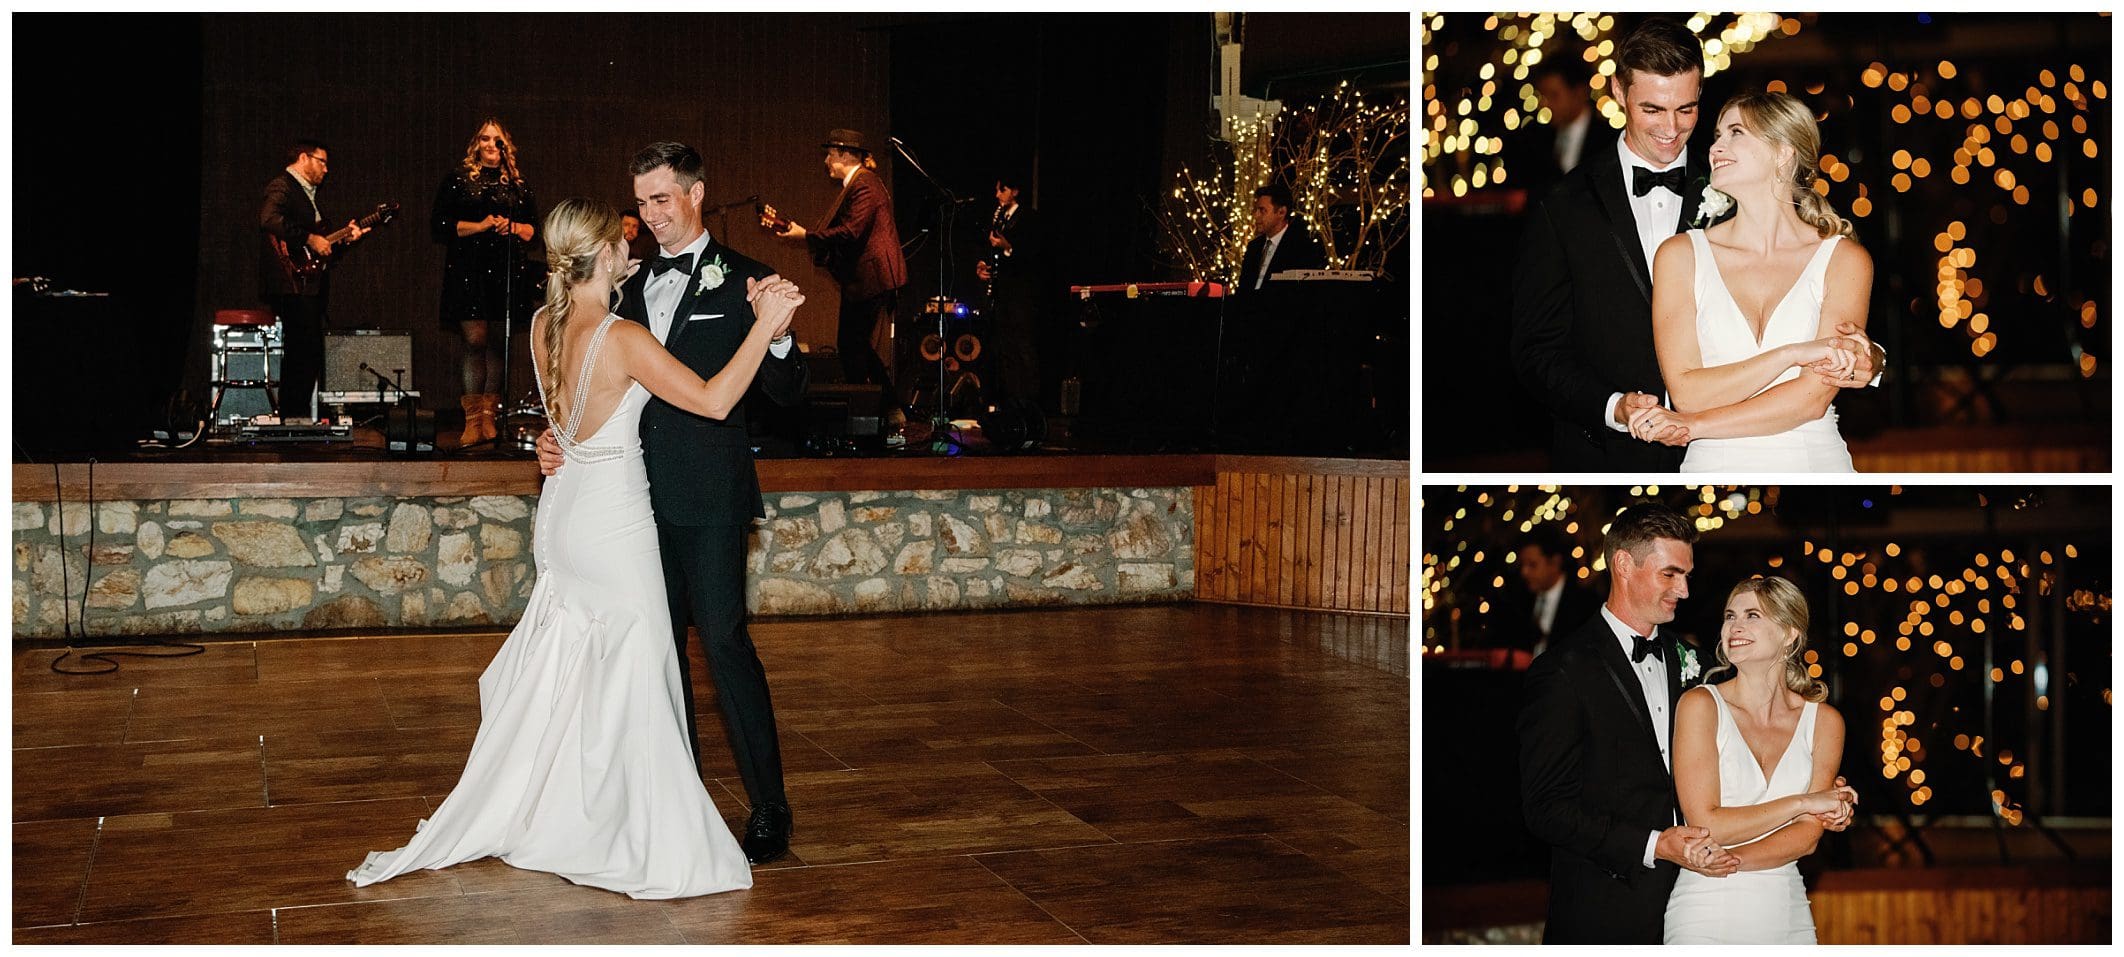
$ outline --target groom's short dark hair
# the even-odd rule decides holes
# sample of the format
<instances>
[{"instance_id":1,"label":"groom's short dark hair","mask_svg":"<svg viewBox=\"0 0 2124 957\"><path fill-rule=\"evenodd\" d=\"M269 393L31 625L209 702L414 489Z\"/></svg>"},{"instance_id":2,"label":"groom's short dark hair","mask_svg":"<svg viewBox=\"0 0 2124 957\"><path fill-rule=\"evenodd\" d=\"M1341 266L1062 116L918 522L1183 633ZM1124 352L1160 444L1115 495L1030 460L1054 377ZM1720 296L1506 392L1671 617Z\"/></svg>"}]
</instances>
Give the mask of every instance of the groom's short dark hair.
<instances>
[{"instance_id":1,"label":"groom's short dark hair","mask_svg":"<svg viewBox=\"0 0 2124 957\"><path fill-rule=\"evenodd\" d=\"M1628 550L1634 558L1641 558L1645 549L1656 539L1670 539L1693 545L1700 535L1692 521L1673 508L1657 502L1642 502L1623 509L1611 523L1605 535L1603 553L1612 569L1616 553Z\"/></svg>"},{"instance_id":2,"label":"groom's short dark hair","mask_svg":"<svg viewBox=\"0 0 2124 957\"><path fill-rule=\"evenodd\" d=\"M1622 42L1616 52L1617 78L1626 86L1632 82L1631 70L1665 77L1703 70L1702 42L1683 24L1664 17L1653 17L1640 24Z\"/></svg>"},{"instance_id":3,"label":"groom's short dark hair","mask_svg":"<svg viewBox=\"0 0 2124 957\"><path fill-rule=\"evenodd\" d=\"M690 190L691 186L703 179L703 162L699 153L688 145L672 142L658 142L645 147L634 156L629 165L629 177L638 177L659 168L670 167L681 189Z\"/></svg>"}]
</instances>

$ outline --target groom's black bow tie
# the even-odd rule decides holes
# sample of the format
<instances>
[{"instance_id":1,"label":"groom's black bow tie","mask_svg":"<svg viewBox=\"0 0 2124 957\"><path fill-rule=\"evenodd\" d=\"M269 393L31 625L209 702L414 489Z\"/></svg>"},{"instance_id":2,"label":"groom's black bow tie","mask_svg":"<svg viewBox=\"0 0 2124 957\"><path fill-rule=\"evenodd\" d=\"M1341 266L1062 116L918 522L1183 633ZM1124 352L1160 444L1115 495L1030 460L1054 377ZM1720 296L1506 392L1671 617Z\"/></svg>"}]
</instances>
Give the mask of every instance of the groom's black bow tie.
<instances>
[{"instance_id":1,"label":"groom's black bow tie","mask_svg":"<svg viewBox=\"0 0 2124 957\"><path fill-rule=\"evenodd\" d=\"M1658 636L1649 637L1633 636L1632 660L1633 664L1643 661L1646 656L1660 653L1663 645L1662 639Z\"/></svg>"},{"instance_id":2,"label":"groom's black bow tie","mask_svg":"<svg viewBox=\"0 0 2124 957\"><path fill-rule=\"evenodd\" d=\"M1645 167L1632 165L1633 192L1637 196L1645 196L1655 187L1664 186L1678 196L1682 195L1686 182L1686 167L1676 167L1660 172L1655 172Z\"/></svg>"},{"instance_id":3,"label":"groom's black bow tie","mask_svg":"<svg viewBox=\"0 0 2124 957\"><path fill-rule=\"evenodd\" d=\"M656 256L651 262L652 278L656 278L668 270L675 269L690 276L693 266L693 258L691 253L674 256Z\"/></svg>"}]
</instances>

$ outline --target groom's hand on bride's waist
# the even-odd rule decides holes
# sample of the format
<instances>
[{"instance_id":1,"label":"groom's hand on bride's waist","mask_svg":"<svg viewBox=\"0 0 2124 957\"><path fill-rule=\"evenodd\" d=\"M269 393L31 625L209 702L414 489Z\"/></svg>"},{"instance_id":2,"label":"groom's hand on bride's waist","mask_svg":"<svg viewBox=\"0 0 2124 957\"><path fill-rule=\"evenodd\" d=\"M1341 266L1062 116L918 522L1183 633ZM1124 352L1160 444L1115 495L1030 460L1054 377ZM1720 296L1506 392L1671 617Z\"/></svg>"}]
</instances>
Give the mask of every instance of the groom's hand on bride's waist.
<instances>
[{"instance_id":1,"label":"groom's hand on bride's waist","mask_svg":"<svg viewBox=\"0 0 2124 957\"><path fill-rule=\"evenodd\" d=\"M564 455L550 429L540 432L535 444L541 472L543 476L551 476L559 470L565 460Z\"/></svg>"}]
</instances>

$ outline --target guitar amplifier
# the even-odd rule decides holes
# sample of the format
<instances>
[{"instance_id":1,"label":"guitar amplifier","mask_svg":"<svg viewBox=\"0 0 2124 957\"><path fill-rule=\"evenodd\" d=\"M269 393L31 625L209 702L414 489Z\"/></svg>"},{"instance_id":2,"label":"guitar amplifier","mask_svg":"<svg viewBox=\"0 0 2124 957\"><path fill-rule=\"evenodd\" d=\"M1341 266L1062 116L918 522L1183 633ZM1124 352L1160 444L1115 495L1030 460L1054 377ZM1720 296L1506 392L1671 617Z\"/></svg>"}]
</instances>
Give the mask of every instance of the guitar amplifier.
<instances>
[{"instance_id":1,"label":"guitar amplifier","mask_svg":"<svg viewBox=\"0 0 2124 957\"><path fill-rule=\"evenodd\" d=\"M361 329L342 332L328 332L325 337L325 370L320 392L330 394L375 393L382 389L376 378L361 368L363 362L410 392L413 384L412 343L411 333L406 331Z\"/></svg>"}]
</instances>

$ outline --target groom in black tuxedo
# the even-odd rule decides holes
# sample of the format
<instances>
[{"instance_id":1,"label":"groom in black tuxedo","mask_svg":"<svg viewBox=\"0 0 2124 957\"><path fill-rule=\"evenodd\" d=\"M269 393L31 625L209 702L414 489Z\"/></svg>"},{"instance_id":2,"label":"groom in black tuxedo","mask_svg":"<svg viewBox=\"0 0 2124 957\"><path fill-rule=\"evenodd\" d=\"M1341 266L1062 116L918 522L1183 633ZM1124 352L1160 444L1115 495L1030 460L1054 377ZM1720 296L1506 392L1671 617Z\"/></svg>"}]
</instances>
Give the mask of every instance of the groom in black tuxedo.
<instances>
[{"instance_id":1,"label":"groom in black tuxedo","mask_svg":"<svg viewBox=\"0 0 2124 957\"><path fill-rule=\"evenodd\" d=\"M1659 503L1639 503L1616 515L1603 544L1610 575L1610 592L1599 612L1532 662L1517 728L1524 817L1530 833L1552 848L1549 898L1544 943L1661 943L1667 898L1682 865L1716 878L1733 874L1741 859L1713 843L1706 828L1681 826L1671 767L1674 713L1686 681L1700 678L1656 626L1673 620L1677 602L1687 597L1697 530L1687 517Z\"/></svg>"},{"instance_id":2,"label":"groom in black tuxedo","mask_svg":"<svg viewBox=\"0 0 2124 957\"><path fill-rule=\"evenodd\" d=\"M740 841L751 863L761 864L786 854L793 820L785 792L775 720L766 676L745 624L746 537L752 521L765 516L742 401L722 420L707 419L653 398L641 415L641 438L676 643L688 728L697 767L700 753L685 641L689 621L701 634L733 754L753 811ZM702 228L703 161L693 147L669 142L646 146L630 162L639 213L660 247L621 287L620 317L645 324L673 355L705 380L711 378L732 360L754 321L745 280L774 278L774 270L717 242ZM808 370L794 354L794 336L773 339L752 387L782 406L799 402L807 386ZM559 449L541 437L541 467L559 467Z\"/></svg>"},{"instance_id":3,"label":"groom in black tuxedo","mask_svg":"<svg viewBox=\"0 0 2124 957\"><path fill-rule=\"evenodd\" d=\"M1631 410L1660 403L1665 389L1653 344L1650 265L1660 241L1685 229L1695 219L1709 167L1686 147L1698 120L1703 58L1697 36L1671 20L1652 18L1633 31L1617 49L1616 94L1626 113L1622 137L1591 151L1530 212L1514 283L1511 355L1521 378L1541 396L1553 415L1552 464L1561 471L1616 472L1677 471L1688 435L1669 428L1661 444L1637 440L1626 430Z\"/></svg>"}]
</instances>

